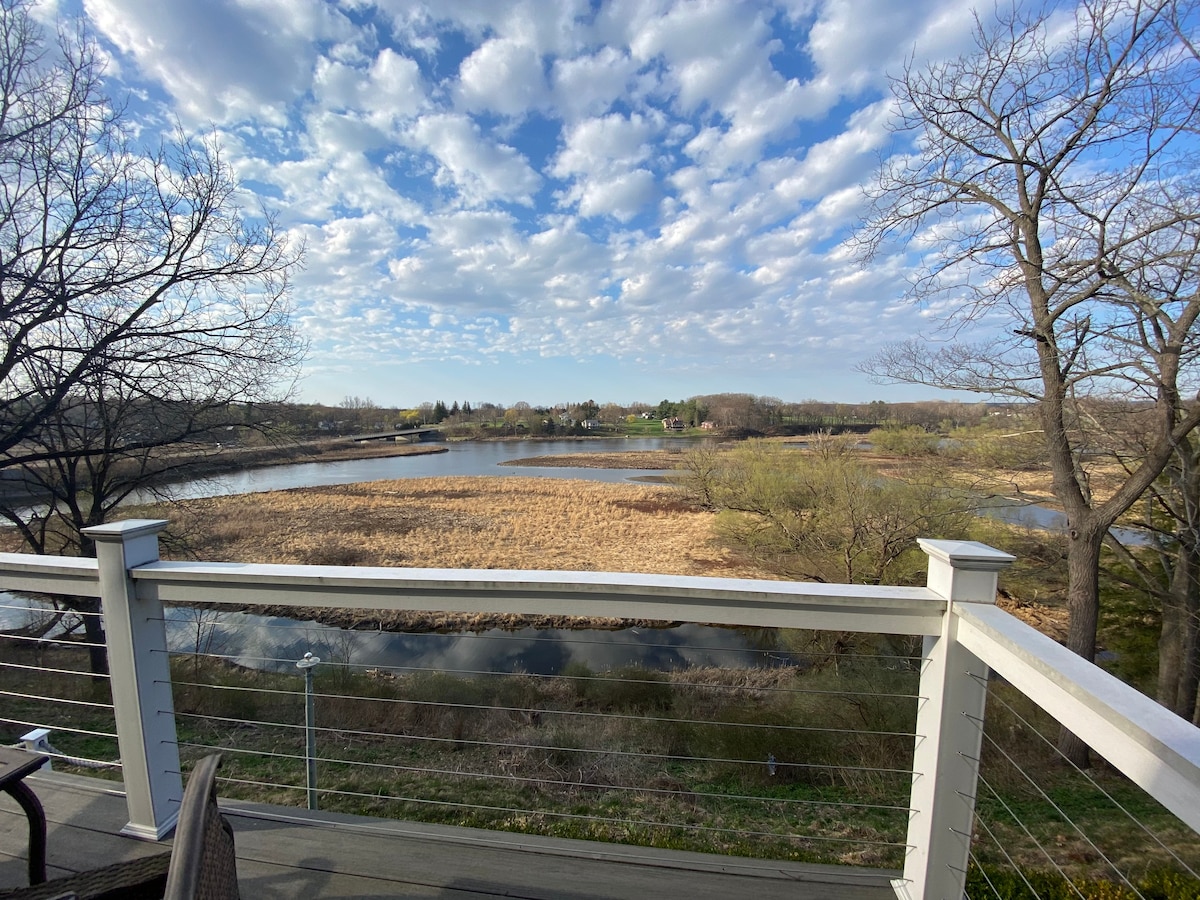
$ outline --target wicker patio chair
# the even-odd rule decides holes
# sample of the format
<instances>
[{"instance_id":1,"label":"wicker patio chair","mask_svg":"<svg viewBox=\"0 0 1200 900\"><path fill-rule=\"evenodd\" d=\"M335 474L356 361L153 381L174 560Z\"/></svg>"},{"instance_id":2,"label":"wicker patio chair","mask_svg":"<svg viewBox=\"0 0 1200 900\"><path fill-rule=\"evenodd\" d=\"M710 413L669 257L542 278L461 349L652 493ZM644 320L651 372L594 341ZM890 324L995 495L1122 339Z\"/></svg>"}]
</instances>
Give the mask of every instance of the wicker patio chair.
<instances>
[{"instance_id":1,"label":"wicker patio chair","mask_svg":"<svg viewBox=\"0 0 1200 900\"><path fill-rule=\"evenodd\" d=\"M219 753L201 759L194 768L188 780L177 825L165 893L165 900L239 900L233 829L218 809L214 775L222 760Z\"/></svg>"},{"instance_id":2,"label":"wicker patio chair","mask_svg":"<svg viewBox=\"0 0 1200 900\"><path fill-rule=\"evenodd\" d=\"M0 897L4 900L86 900L160 900L164 895L171 853L166 852L122 862L51 880L34 886L0 891Z\"/></svg>"},{"instance_id":3,"label":"wicker patio chair","mask_svg":"<svg viewBox=\"0 0 1200 900\"><path fill-rule=\"evenodd\" d=\"M202 759L193 770L186 787L171 851L90 870L29 887L0 891L0 900L163 900L240 900L232 828L216 806L215 776L221 757L217 754Z\"/></svg>"}]
</instances>

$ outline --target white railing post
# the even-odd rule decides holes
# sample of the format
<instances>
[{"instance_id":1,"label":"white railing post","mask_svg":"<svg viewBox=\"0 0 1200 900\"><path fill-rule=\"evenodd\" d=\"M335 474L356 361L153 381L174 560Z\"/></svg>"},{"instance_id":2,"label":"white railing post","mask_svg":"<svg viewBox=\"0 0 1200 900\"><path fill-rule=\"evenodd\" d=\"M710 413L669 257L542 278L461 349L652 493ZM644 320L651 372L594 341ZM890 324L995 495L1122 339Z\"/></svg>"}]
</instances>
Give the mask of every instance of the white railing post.
<instances>
[{"instance_id":1,"label":"white railing post","mask_svg":"<svg viewBox=\"0 0 1200 900\"><path fill-rule=\"evenodd\" d=\"M948 602L940 636L925 636L919 694L908 835L903 878L892 882L896 893L903 900L962 900L970 848L986 692L987 667L958 643L955 603L995 603L998 572L1013 562L1012 556L975 542L920 540L920 545L929 557L927 586Z\"/></svg>"},{"instance_id":2,"label":"white railing post","mask_svg":"<svg viewBox=\"0 0 1200 900\"><path fill-rule=\"evenodd\" d=\"M121 833L144 839L162 840L176 824L182 790L163 609L160 600L138 598L128 569L159 560L157 535L169 523L161 520L131 520L84 529L96 545L101 599L106 631L112 693L129 820Z\"/></svg>"}]
</instances>

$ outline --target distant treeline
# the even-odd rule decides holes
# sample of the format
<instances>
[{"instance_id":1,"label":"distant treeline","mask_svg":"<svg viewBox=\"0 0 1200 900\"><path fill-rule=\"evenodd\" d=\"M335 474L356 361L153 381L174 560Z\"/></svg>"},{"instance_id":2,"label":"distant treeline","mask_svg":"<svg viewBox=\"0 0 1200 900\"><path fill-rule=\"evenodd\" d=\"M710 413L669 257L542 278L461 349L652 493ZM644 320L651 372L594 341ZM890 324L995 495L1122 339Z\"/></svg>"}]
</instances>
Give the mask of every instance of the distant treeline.
<instances>
[{"instance_id":1,"label":"distant treeline","mask_svg":"<svg viewBox=\"0 0 1200 900\"><path fill-rule=\"evenodd\" d=\"M805 434L823 430L861 434L881 426L917 426L933 432L977 425L990 415L1012 413L1014 405L947 401L840 403L814 400L792 401L740 393L723 393L649 403L598 403L591 399L542 405L519 402L508 405L484 401L425 401L414 407L383 406L368 398L348 397L336 406L316 404L282 404L271 413L276 422L304 434L343 434L417 425L503 426L533 434L551 434L586 423L615 429L634 420L679 418L685 426L698 428L705 424L723 431L746 430L770 434Z\"/></svg>"}]
</instances>

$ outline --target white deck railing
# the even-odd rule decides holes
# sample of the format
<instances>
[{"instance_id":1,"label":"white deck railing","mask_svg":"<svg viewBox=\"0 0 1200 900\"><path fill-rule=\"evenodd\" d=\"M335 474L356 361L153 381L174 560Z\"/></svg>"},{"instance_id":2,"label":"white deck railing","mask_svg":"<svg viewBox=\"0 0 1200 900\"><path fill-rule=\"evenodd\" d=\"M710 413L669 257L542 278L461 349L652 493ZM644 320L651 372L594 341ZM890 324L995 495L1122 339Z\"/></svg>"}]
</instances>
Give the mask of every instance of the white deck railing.
<instances>
[{"instance_id":1,"label":"white deck railing","mask_svg":"<svg viewBox=\"0 0 1200 900\"><path fill-rule=\"evenodd\" d=\"M920 541L930 560L926 588L874 587L612 573L451 570L169 562L159 560L157 536L167 522L139 519L88 529L99 549L96 561L0 553L0 589L101 597L107 630L113 699L129 814L125 833L158 840L170 832L182 793L163 602L536 614L650 619L730 625L916 635L924 638L904 877L893 882L898 898L962 898L973 825L983 716L989 669L1010 682L1196 831L1200 833L1200 731L995 606L997 573L1013 561L1008 555L975 542Z\"/></svg>"}]
</instances>

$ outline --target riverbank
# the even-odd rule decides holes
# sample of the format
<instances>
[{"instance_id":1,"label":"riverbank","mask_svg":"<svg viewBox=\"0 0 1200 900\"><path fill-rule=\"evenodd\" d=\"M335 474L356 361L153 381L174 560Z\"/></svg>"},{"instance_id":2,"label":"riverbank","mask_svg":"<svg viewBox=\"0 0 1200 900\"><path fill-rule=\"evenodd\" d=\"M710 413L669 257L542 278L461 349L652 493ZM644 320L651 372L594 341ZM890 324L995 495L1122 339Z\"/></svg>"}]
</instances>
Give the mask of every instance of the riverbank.
<instances>
[{"instance_id":1,"label":"riverbank","mask_svg":"<svg viewBox=\"0 0 1200 900\"><path fill-rule=\"evenodd\" d=\"M338 461L425 455L448 452L447 446L435 444L412 444L387 441L354 442L345 438L308 441L259 447L237 448L224 448L196 455L187 464L184 474L187 479L199 479L257 468L308 463L334 462Z\"/></svg>"},{"instance_id":2,"label":"riverbank","mask_svg":"<svg viewBox=\"0 0 1200 900\"><path fill-rule=\"evenodd\" d=\"M211 497L224 487L215 483L201 498L128 508L125 517L165 518L172 522L163 553L181 558L278 563L483 569L590 570L753 578L781 577L716 541L715 514L692 507L663 473L681 464L689 446L636 445L598 440L576 453L577 442L544 444L540 456L520 456L539 447L539 441L478 443L471 446L377 443L359 445L342 438L285 447L225 451L220 457L237 479L233 490L257 492ZM370 613L319 611L312 617L331 626L397 630L474 630L492 627L606 627L612 623L433 616L380 618ZM1055 604L1012 611L1059 640L1065 614ZM1054 597L1041 569L1024 576L1015 569L1004 580L1019 595ZM869 454L882 475L903 478L915 461ZM1027 559L1029 546L1009 546L1010 534L979 535ZM16 532L0 531L0 550L22 551ZM359 464L355 460L413 456L391 464L385 459ZM263 476L246 480L246 470L264 468ZM648 473L636 479L629 475L638 468ZM511 452L483 452L509 445ZM331 466L303 465L312 462L333 462Z\"/></svg>"}]
</instances>

